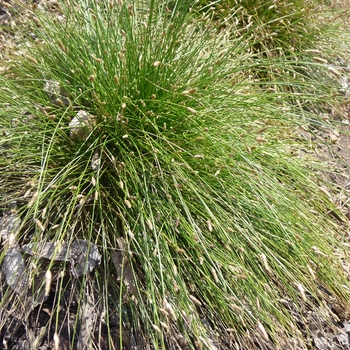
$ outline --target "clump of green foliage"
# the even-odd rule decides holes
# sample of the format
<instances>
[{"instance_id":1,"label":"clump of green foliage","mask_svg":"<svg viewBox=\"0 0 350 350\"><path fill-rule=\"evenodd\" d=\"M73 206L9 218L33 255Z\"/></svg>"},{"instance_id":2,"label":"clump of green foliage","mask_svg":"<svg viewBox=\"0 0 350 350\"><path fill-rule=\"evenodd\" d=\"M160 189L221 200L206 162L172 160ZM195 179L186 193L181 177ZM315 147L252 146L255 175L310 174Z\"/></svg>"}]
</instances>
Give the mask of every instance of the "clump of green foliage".
<instances>
[{"instance_id":1,"label":"clump of green foliage","mask_svg":"<svg viewBox=\"0 0 350 350\"><path fill-rule=\"evenodd\" d=\"M263 93L250 72L267 66L293 70L295 62L281 57L254 60L253 42L230 36L230 27L219 32L211 26L204 28L190 19L192 1L177 2L171 6L162 6L155 0L148 2L99 2L87 0L62 2L63 19L59 22L37 13L41 26L26 57L1 77L0 99L5 103L0 107L0 126L3 131L1 157L0 208L19 198L23 204L20 209L23 220L19 241L69 241L78 238L97 244L103 253L102 265L92 275L100 289L101 297L96 307L104 312L106 323L117 312L120 325L139 346L144 342L158 349L211 347L216 342L223 348L232 348L227 339L244 344L247 330L258 329L258 335L249 346L260 340L282 344L290 337L301 335L286 302L300 310L320 303L324 297L321 286L344 301L350 296L344 286L345 278L338 263L328 259L337 245L338 230L328 212L337 210L320 188L322 181L313 170L321 166L303 151L308 147L297 134L307 120L319 118L303 108L305 100L318 101L317 88L312 94ZM73 130L70 123L82 112L90 117ZM115 251L122 251L123 261L120 270L112 262ZM36 228L37 219L45 226L44 231ZM308 83L294 80L295 88ZM46 87L50 84L60 87L53 91ZM116 281L112 276L116 273L121 277ZM109 347L114 349L111 337Z\"/></svg>"},{"instance_id":2,"label":"clump of green foliage","mask_svg":"<svg viewBox=\"0 0 350 350\"><path fill-rule=\"evenodd\" d=\"M252 49L257 52L273 52L277 47L285 53L307 48L314 45L315 40L320 32L318 18L323 9L323 4L318 1L293 1L285 0L281 1L265 0L243 1L245 0L221 0L209 2L200 0L196 2L193 10L203 14L208 17L215 23L219 23L221 27L228 27L235 30L240 36L243 33L251 33L255 43L252 43Z\"/></svg>"},{"instance_id":3,"label":"clump of green foliage","mask_svg":"<svg viewBox=\"0 0 350 350\"><path fill-rule=\"evenodd\" d=\"M205 1L199 0L194 3L191 10L194 14L194 20L206 26L212 26L221 32L224 28L231 37L249 41L248 49L255 55L251 56L255 61L268 59L273 60L280 57L291 61L295 64L282 66L273 64L265 66L259 61L250 73L259 80L264 82L263 88L304 93L314 84L319 82L320 75L316 67L310 67L310 61L314 57L322 59L325 63L329 57L334 57L334 49L330 47L333 38L340 35L338 16L335 7L318 0L306 1L285 1L261 0L248 1L240 0L227 0ZM344 46L340 38L335 51L339 53L345 51L339 46ZM299 91L296 82L305 82ZM326 89L323 93L327 94Z\"/></svg>"}]
</instances>

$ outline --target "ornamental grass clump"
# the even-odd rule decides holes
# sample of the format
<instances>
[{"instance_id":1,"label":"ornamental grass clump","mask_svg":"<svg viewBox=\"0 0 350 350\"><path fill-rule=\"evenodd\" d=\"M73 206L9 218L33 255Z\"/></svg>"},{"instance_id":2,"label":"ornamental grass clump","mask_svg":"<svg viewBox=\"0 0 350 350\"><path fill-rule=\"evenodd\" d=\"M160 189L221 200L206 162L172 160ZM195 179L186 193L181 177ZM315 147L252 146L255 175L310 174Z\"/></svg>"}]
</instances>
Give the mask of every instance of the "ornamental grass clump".
<instances>
[{"instance_id":1,"label":"ornamental grass clump","mask_svg":"<svg viewBox=\"0 0 350 350\"><path fill-rule=\"evenodd\" d=\"M40 25L24 57L1 76L0 99L4 102L0 108L1 146L0 206L4 210L16 201L21 224L16 237L19 246L30 243L30 256L25 258L45 270L57 271L54 257L45 265L34 252L42 243L55 242L55 248L89 241L94 252L98 246L101 257L100 265L77 276L77 269L65 269L65 277L75 282L79 301L65 306L77 317L68 339L71 349L83 339L93 348L150 348L161 349L242 348L247 349L274 344L288 347L293 338L307 337L308 326L302 316L304 311L324 304L328 293L332 293L344 307L349 297L345 276L338 262L331 258L334 249L339 246L339 230L329 212L337 213L314 170L321 166L307 152L308 146L300 135L306 120L317 117L296 104L296 100L317 99L317 90L310 96L262 93L249 73L258 66L291 65L289 60L253 60L249 41L231 38L230 33L195 25L188 17L190 2L180 2L168 7L153 0L148 3L111 2L107 3L87 0L60 3L62 14L56 22L49 16L34 12ZM68 289L67 284L57 282L54 291L46 281L45 294L54 296L52 317L48 323L54 330L48 337L59 337L62 324L58 314L60 303ZM92 303L94 324L81 320ZM100 343L103 326L108 334L104 347ZM16 292L8 287L7 294L16 298Z\"/></svg>"},{"instance_id":2,"label":"ornamental grass clump","mask_svg":"<svg viewBox=\"0 0 350 350\"><path fill-rule=\"evenodd\" d=\"M329 5L322 4L322 1L315 0L311 1L293 1L285 0L281 1L267 0L220 0L209 2L198 0L192 10L198 12L204 17L213 21L222 28L228 26L231 30L235 27L236 31L231 31L231 35L239 35L250 33L255 41L252 45L252 49L256 52L261 53L272 52L277 48L284 53L303 50L315 45L315 41L320 33L326 29L320 28L321 24L320 18L324 18L326 8L329 9ZM321 23L325 26L328 24Z\"/></svg>"},{"instance_id":3,"label":"ornamental grass clump","mask_svg":"<svg viewBox=\"0 0 350 350\"><path fill-rule=\"evenodd\" d=\"M279 57L284 57L285 61L289 60L294 64L280 65L269 65L265 66L259 62L256 67L252 67L251 74L259 80L264 82L262 88L277 91L290 91L303 93L312 91L312 85L325 78L315 66L320 65L327 65L331 62L337 61L337 54L345 57L342 39L334 41L335 37L342 35L342 30L339 30L342 20L346 15L334 4L330 6L321 1L316 0L308 1L292 1L256 0L252 1L238 0L219 0L210 2L198 0L191 9L194 15L195 21L205 26L212 26L219 31L225 29L232 38L239 38L250 42L248 50L255 54L251 57L256 61L260 59L273 59ZM302 87L295 82L305 82ZM314 59L315 67L309 64ZM336 48L331 47L335 42ZM328 94L327 88L323 93Z\"/></svg>"}]
</instances>

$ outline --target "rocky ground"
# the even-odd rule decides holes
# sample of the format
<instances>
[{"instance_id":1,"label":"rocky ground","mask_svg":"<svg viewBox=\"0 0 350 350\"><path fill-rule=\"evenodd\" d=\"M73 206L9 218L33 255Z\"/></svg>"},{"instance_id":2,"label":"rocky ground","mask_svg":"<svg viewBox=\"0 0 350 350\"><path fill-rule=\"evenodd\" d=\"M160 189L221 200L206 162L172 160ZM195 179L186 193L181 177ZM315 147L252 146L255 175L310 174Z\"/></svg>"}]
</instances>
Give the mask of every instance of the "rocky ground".
<instances>
[{"instance_id":1,"label":"rocky ground","mask_svg":"<svg viewBox=\"0 0 350 350\"><path fill-rule=\"evenodd\" d=\"M126 330L121 345L119 340L120 328L116 317L111 316L109 320L110 329L108 329L103 315L99 314L94 305L99 297L97 289L92 279L84 275L74 279L66 265L59 264L44 296L34 292L16 293L15 297L9 296L14 289L9 281L4 264L0 268L0 298L2 299L0 309L0 349L70 349L73 342L75 349L108 349L108 343L111 339L116 349L141 349L133 344L137 342ZM304 131L300 131L302 136L316 141L315 153L323 160L332 163L334 171L323 175L329 179L330 187L337 190L323 189L350 220L350 108L346 103L350 98L350 91L347 86L348 72L345 71L339 83L344 95L344 105L326 115L324 119L329 119L329 129L317 130L313 136ZM299 324L306 344L299 339L287 339L283 349L317 349L321 350L350 349L350 311L343 305L339 305L329 292L324 291L327 302L317 310L298 311L290 300L285 300L285 304ZM0 72L6 70L13 60L24 53L29 48L23 38L32 34L24 29L29 21L36 21L30 9L36 9L60 16L59 7L55 1L24 1L0 1ZM241 348L249 349L251 345L263 349L275 349L271 342L265 340L256 332L250 332ZM15 218L15 211L7 213L0 213L0 232L11 231L11 220ZM341 259L345 271L350 274L350 260L336 251L331 259ZM346 233L344 236L350 249L350 237L349 222L340 221L335 217ZM78 311L78 305L80 298L81 283L84 283L85 294L83 307ZM212 349L222 349L213 335ZM227 339L226 348L236 348L233 340ZM38 284L44 286L45 276L38 274ZM79 336L72 342L72 336L74 328L78 329ZM309 325L312 334L308 334L303 327L305 323ZM65 291L60 296L57 291L59 286ZM118 278L118 263L116 269L115 282ZM96 347L85 345L93 341ZM337 127L332 126L335 119L338 123ZM49 322L52 317L56 318L56 322ZM17 255L17 262L22 260ZM58 323L59 329L55 328Z\"/></svg>"}]
</instances>

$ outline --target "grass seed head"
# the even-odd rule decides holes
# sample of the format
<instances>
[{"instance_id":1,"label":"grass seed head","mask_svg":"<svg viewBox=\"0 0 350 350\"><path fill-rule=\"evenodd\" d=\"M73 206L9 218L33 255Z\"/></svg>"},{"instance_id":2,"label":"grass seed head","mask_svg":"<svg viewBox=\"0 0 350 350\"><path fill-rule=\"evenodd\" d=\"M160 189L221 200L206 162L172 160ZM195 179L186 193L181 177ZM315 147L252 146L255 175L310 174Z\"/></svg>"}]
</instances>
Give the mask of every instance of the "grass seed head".
<instances>
[{"instance_id":1,"label":"grass seed head","mask_svg":"<svg viewBox=\"0 0 350 350\"><path fill-rule=\"evenodd\" d=\"M157 325L153 324L152 326L154 330L155 330L159 333L161 333L161 330Z\"/></svg>"},{"instance_id":2,"label":"grass seed head","mask_svg":"<svg viewBox=\"0 0 350 350\"><path fill-rule=\"evenodd\" d=\"M35 218L33 220L37 227L43 232L45 231L45 227L44 226L39 219Z\"/></svg>"},{"instance_id":3,"label":"grass seed head","mask_svg":"<svg viewBox=\"0 0 350 350\"><path fill-rule=\"evenodd\" d=\"M329 68L328 66L328 71L334 75L338 77L340 77L343 75L335 68L330 66Z\"/></svg>"},{"instance_id":4,"label":"grass seed head","mask_svg":"<svg viewBox=\"0 0 350 350\"><path fill-rule=\"evenodd\" d=\"M152 229L154 228L151 220L149 218L148 220L147 218L146 223L150 230L154 230Z\"/></svg>"},{"instance_id":5,"label":"grass seed head","mask_svg":"<svg viewBox=\"0 0 350 350\"><path fill-rule=\"evenodd\" d=\"M176 320L176 315L171 304L165 299L163 301L163 305L164 311L165 309L167 313L169 318L174 321Z\"/></svg>"},{"instance_id":6,"label":"grass seed head","mask_svg":"<svg viewBox=\"0 0 350 350\"><path fill-rule=\"evenodd\" d=\"M307 300L306 293L305 295L305 290L301 284L299 282L297 285L297 288L299 291L303 301L306 302Z\"/></svg>"},{"instance_id":7,"label":"grass seed head","mask_svg":"<svg viewBox=\"0 0 350 350\"><path fill-rule=\"evenodd\" d=\"M29 208L33 206L33 205L36 201L38 197L39 193L38 195L38 192L35 192L32 197L28 204L28 206Z\"/></svg>"},{"instance_id":8,"label":"grass seed head","mask_svg":"<svg viewBox=\"0 0 350 350\"><path fill-rule=\"evenodd\" d=\"M25 198L29 197L29 196L31 193L31 189L30 189L26 191L23 196Z\"/></svg>"},{"instance_id":9,"label":"grass seed head","mask_svg":"<svg viewBox=\"0 0 350 350\"><path fill-rule=\"evenodd\" d=\"M268 262L265 254L263 252L260 256L263 264L263 266L266 272L270 275L272 274L272 272L268 264Z\"/></svg>"},{"instance_id":10,"label":"grass seed head","mask_svg":"<svg viewBox=\"0 0 350 350\"><path fill-rule=\"evenodd\" d=\"M59 46L63 52L67 52L67 50L61 39L57 39L59 40L57 41Z\"/></svg>"},{"instance_id":11,"label":"grass seed head","mask_svg":"<svg viewBox=\"0 0 350 350\"><path fill-rule=\"evenodd\" d=\"M166 317L170 316L169 315L168 311L164 308L159 308L159 310L163 316L164 315Z\"/></svg>"},{"instance_id":12,"label":"grass seed head","mask_svg":"<svg viewBox=\"0 0 350 350\"><path fill-rule=\"evenodd\" d=\"M52 274L50 270L47 270L45 274L45 296L49 296L50 292L51 285L52 279Z\"/></svg>"},{"instance_id":13,"label":"grass seed head","mask_svg":"<svg viewBox=\"0 0 350 350\"><path fill-rule=\"evenodd\" d=\"M197 114L197 111L194 109L190 107L187 107L187 110L192 114Z\"/></svg>"},{"instance_id":14,"label":"grass seed head","mask_svg":"<svg viewBox=\"0 0 350 350\"><path fill-rule=\"evenodd\" d=\"M257 325L257 327L261 335L263 336L264 340L269 341L269 337L265 329L265 328L261 322L259 321Z\"/></svg>"},{"instance_id":15,"label":"grass seed head","mask_svg":"<svg viewBox=\"0 0 350 350\"><path fill-rule=\"evenodd\" d=\"M312 279L316 280L316 277L314 272L310 266L311 265L307 265L307 268L312 278Z\"/></svg>"},{"instance_id":16,"label":"grass seed head","mask_svg":"<svg viewBox=\"0 0 350 350\"><path fill-rule=\"evenodd\" d=\"M60 342L58 334L55 332L53 337L54 339L54 348L55 350L59 350L60 348Z\"/></svg>"},{"instance_id":17,"label":"grass seed head","mask_svg":"<svg viewBox=\"0 0 350 350\"><path fill-rule=\"evenodd\" d=\"M96 62L101 63L104 61L102 59L97 57L92 54L90 54L90 57Z\"/></svg>"},{"instance_id":18,"label":"grass seed head","mask_svg":"<svg viewBox=\"0 0 350 350\"><path fill-rule=\"evenodd\" d=\"M207 226L210 233L211 231L212 233L213 229L212 223L210 219L207 220Z\"/></svg>"},{"instance_id":19,"label":"grass seed head","mask_svg":"<svg viewBox=\"0 0 350 350\"><path fill-rule=\"evenodd\" d=\"M219 283L219 279L215 269L216 268L212 267L211 272L211 274L216 284Z\"/></svg>"},{"instance_id":20,"label":"grass seed head","mask_svg":"<svg viewBox=\"0 0 350 350\"><path fill-rule=\"evenodd\" d=\"M198 306L202 306L202 304L197 298L192 295L189 295L189 299L196 305Z\"/></svg>"},{"instance_id":21,"label":"grass seed head","mask_svg":"<svg viewBox=\"0 0 350 350\"><path fill-rule=\"evenodd\" d=\"M160 322L160 324L162 327L163 328L167 331L168 329L169 331L169 326L164 322Z\"/></svg>"},{"instance_id":22,"label":"grass seed head","mask_svg":"<svg viewBox=\"0 0 350 350\"><path fill-rule=\"evenodd\" d=\"M325 64L329 63L326 61L328 60L318 57L313 57L313 60L318 63Z\"/></svg>"},{"instance_id":23,"label":"grass seed head","mask_svg":"<svg viewBox=\"0 0 350 350\"><path fill-rule=\"evenodd\" d=\"M265 138L261 137L256 137L255 141L256 140L258 142L262 143L266 143L267 141Z\"/></svg>"},{"instance_id":24,"label":"grass seed head","mask_svg":"<svg viewBox=\"0 0 350 350\"><path fill-rule=\"evenodd\" d=\"M128 230L127 233L128 231L128 236L129 236L131 240L135 239L135 235L129 228Z\"/></svg>"},{"instance_id":25,"label":"grass seed head","mask_svg":"<svg viewBox=\"0 0 350 350\"><path fill-rule=\"evenodd\" d=\"M314 246L311 247L311 248L316 254L324 257L328 257L327 254L323 253L318 247Z\"/></svg>"},{"instance_id":26,"label":"grass seed head","mask_svg":"<svg viewBox=\"0 0 350 350\"><path fill-rule=\"evenodd\" d=\"M27 55L26 54L26 58L30 61L36 65L40 64L39 63L34 57Z\"/></svg>"}]
</instances>

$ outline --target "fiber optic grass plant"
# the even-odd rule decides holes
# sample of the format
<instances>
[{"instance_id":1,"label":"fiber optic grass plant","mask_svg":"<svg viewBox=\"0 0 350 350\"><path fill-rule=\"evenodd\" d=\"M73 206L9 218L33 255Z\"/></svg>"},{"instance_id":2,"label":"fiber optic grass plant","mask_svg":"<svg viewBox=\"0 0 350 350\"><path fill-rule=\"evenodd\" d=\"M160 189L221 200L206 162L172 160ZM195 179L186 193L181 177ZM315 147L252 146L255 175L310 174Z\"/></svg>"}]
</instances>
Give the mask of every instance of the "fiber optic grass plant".
<instances>
[{"instance_id":1,"label":"fiber optic grass plant","mask_svg":"<svg viewBox=\"0 0 350 350\"><path fill-rule=\"evenodd\" d=\"M322 166L304 151L308 147L298 136L298 129L304 126L306 120L318 118L292 101L318 100L317 90L311 95L263 94L248 74L253 68L292 65L291 60L253 60L248 41L232 38L226 33L197 27L187 19L187 11L179 11L180 1L170 9L154 0L148 5L135 3L102 3L87 0L61 3L64 19L54 22L51 18L36 13L41 24L25 58L2 76L0 92L0 125L3 132L1 147L0 207L5 208L13 201L18 201L22 224L17 239L20 243L50 241L71 243L75 238L84 239L99 246L103 255L101 266L91 274L101 293L95 307L103 316L110 331L112 315L117 314L121 348L123 344L122 328L138 349L149 345L156 349L214 348L215 344L231 350L233 341L242 348L253 349L256 343L287 344L288 338L301 336L300 324L291 316L291 309L299 311L321 305L326 290L335 295L344 306L349 299L345 275L331 253L340 246L338 227L327 213L338 211L320 188L322 180L313 173ZM112 264L115 251L122 255L122 264ZM257 335L249 341L248 330L257 330ZM91 345L98 348L98 338L90 337ZM110 336L108 348L118 346ZM70 341L73 348L77 337L72 333ZM88 277L81 277L82 291ZM181 2L182 7L192 3Z\"/></svg>"},{"instance_id":2,"label":"fiber optic grass plant","mask_svg":"<svg viewBox=\"0 0 350 350\"><path fill-rule=\"evenodd\" d=\"M341 48L343 40L337 40L335 50L331 48L331 44L341 33L340 27L342 15L342 10L338 9L336 4L330 5L320 1L284 1L256 0L252 1L232 0L217 0L215 1L197 1L191 10L194 14L195 21L205 26L213 26L219 31L224 28L233 37L250 41L249 50L255 53L254 59L282 57L294 61L294 65L278 66L269 65L265 67L259 63L257 70L253 68L251 73L260 80L267 82L278 81L283 84L271 85L273 89L278 90L300 92L295 90L297 86L294 81L308 81L305 85L310 86L319 79L319 74L315 68L310 69L310 61L313 56L319 62L327 63L328 59L335 61L334 53L347 56L347 48ZM309 62L306 66L302 64L305 60ZM303 86L301 93L305 93L305 86Z\"/></svg>"},{"instance_id":3,"label":"fiber optic grass plant","mask_svg":"<svg viewBox=\"0 0 350 350\"><path fill-rule=\"evenodd\" d=\"M320 18L324 18L326 5L321 1L291 1L287 0L278 2L270 0L219 0L215 1L197 1L193 10L197 11L201 13L223 27L227 26L231 28L236 28L237 32L241 34L248 31L254 34L255 44L251 46L254 51L262 53L270 52L273 49L278 48L285 53L290 52L299 51L314 45L317 38L320 32ZM330 25L323 22L325 26Z\"/></svg>"}]
</instances>

